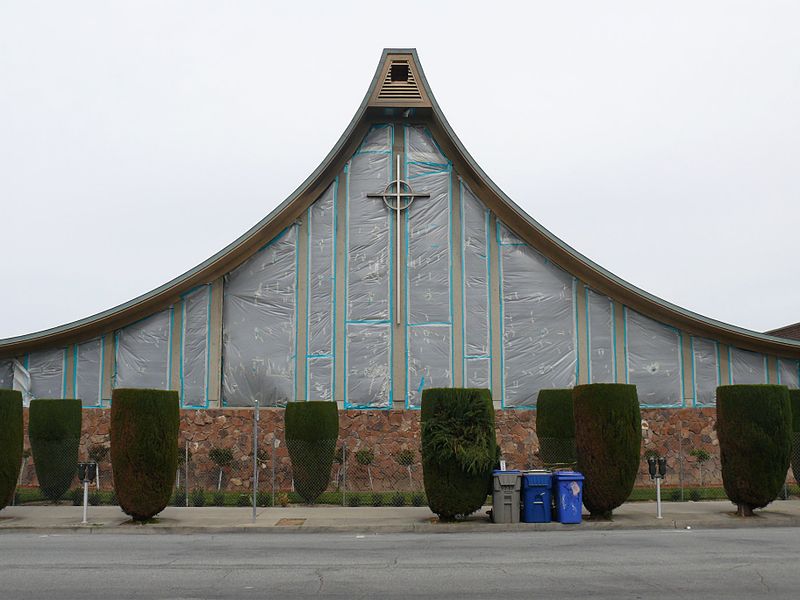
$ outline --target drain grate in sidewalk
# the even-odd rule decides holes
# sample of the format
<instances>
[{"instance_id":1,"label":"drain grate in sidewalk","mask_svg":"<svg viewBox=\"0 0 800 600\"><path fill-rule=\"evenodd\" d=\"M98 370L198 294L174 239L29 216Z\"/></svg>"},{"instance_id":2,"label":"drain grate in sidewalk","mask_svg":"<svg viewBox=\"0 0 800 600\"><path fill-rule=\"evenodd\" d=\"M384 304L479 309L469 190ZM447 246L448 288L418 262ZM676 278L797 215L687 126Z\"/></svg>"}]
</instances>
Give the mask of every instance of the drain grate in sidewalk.
<instances>
[{"instance_id":1,"label":"drain grate in sidewalk","mask_svg":"<svg viewBox=\"0 0 800 600\"><path fill-rule=\"evenodd\" d=\"M279 527L290 526L302 526L306 519L304 518L282 518L276 522L275 526Z\"/></svg>"}]
</instances>

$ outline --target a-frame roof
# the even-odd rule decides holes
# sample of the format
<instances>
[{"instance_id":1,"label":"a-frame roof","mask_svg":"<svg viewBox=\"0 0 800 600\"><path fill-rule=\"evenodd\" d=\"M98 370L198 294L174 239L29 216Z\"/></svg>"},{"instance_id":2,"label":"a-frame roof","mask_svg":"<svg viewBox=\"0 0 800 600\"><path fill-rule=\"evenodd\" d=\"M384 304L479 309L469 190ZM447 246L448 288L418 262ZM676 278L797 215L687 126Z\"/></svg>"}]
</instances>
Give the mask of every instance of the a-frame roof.
<instances>
[{"instance_id":1,"label":"a-frame roof","mask_svg":"<svg viewBox=\"0 0 800 600\"><path fill-rule=\"evenodd\" d=\"M116 307L84 319L35 333L0 340L0 357L16 355L33 350L83 341L126 325L166 307L196 285L210 282L234 267L295 220L300 212L318 197L353 152L372 121L392 110L401 118L400 109L413 109L418 117L429 120L433 134L458 171L488 207L521 237L561 267L575 275L591 287L645 314L693 334L712 338L735 346L776 355L800 357L800 342L747 330L700 315L659 298L623 280L581 254L546 229L503 193L474 160L449 125L429 86L415 49L385 49L364 99L347 128L323 161L297 189L266 217L236 240L196 267L155 289ZM404 77L393 77L392 68L404 73Z\"/></svg>"}]
</instances>

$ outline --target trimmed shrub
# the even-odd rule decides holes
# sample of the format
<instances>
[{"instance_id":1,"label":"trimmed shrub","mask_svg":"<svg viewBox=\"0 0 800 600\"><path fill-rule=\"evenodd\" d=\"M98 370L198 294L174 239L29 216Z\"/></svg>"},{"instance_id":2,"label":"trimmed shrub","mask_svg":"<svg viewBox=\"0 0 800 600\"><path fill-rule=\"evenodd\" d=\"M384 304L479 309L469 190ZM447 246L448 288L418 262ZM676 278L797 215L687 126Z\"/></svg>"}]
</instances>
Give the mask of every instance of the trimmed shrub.
<instances>
[{"instance_id":1,"label":"trimmed shrub","mask_svg":"<svg viewBox=\"0 0 800 600\"><path fill-rule=\"evenodd\" d=\"M550 467L572 465L576 464L575 447L575 427L573 413L572 389L544 389L539 391L537 400L536 421L536 430L540 446L539 455L544 465Z\"/></svg>"},{"instance_id":2,"label":"trimmed shrub","mask_svg":"<svg viewBox=\"0 0 800 600\"><path fill-rule=\"evenodd\" d=\"M792 443L791 466L794 479L800 485L800 390L794 389L789 390L792 418Z\"/></svg>"},{"instance_id":3,"label":"trimmed shrub","mask_svg":"<svg viewBox=\"0 0 800 600\"><path fill-rule=\"evenodd\" d=\"M414 493L411 497L411 504L416 507L425 505L426 501L425 496L420 493Z\"/></svg>"},{"instance_id":4,"label":"trimmed shrub","mask_svg":"<svg viewBox=\"0 0 800 600\"><path fill-rule=\"evenodd\" d=\"M310 401L308 402L294 402L287 404L284 415L286 444L291 462L295 490L307 503L312 504L327 487L330 480L339 428L337 406L335 402L323 401Z\"/></svg>"},{"instance_id":5,"label":"trimmed shrub","mask_svg":"<svg viewBox=\"0 0 800 600\"><path fill-rule=\"evenodd\" d=\"M577 386L573 389L573 405L575 429L576 456L578 469L585 477L583 492L583 503L593 517L610 519L613 510L625 502L632 492L638 470L641 453L641 415L635 386L624 384L589 384Z\"/></svg>"},{"instance_id":6,"label":"trimmed shrub","mask_svg":"<svg viewBox=\"0 0 800 600\"><path fill-rule=\"evenodd\" d=\"M177 488L174 493L172 499L172 505L178 507L186 507L186 492L185 488Z\"/></svg>"},{"instance_id":7,"label":"trimmed shrub","mask_svg":"<svg viewBox=\"0 0 800 600\"><path fill-rule=\"evenodd\" d=\"M12 501L19 476L23 452L23 413L22 396L19 391L0 389L0 511Z\"/></svg>"},{"instance_id":8,"label":"trimmed shrub","mask_svg":"<svg viewBox=\"0 0 800 600\"><path fill-rule=\"evenodd\" d=\"M384 505L384 497L382 493L376 492L371 494L371 502L372 506L376 507L380 507Z\"/></svg>"},{"instance_id":9,"label":"trimmed shrub","mask_svg":"<svg viewBox=\"0 0 800 600\"><path fill-rule=\"evenodd\" d=\"M481 508L486 499L491 483L491 474L499 455L495 432L494 410L490 391L485 389L432 388L423 390L421 410L421 448L424 486L429 508L442 519L462 518Z\"/></svg>"},{"instance_id":10,"label":"trimmed shrub","mask_svg":"<svg viewBox=\"0 0 800 600\"><path fill-rule=\"evenodd\" d=\"M115 487L121 509L135 520L145 521L162 511L167 505L171 497L178 462L177 449L179 426L179 397L176 391L140 389L115 389L112 396L111 417L111 457Z\"/></svg>"},{"instance_id":11,"label":"trimmed shrub","mask_svg":"<svg viewBox=\"0 0 800 600\"><path fill-rule=\"evenodd\" d=\"M75 488L70 490L68 497L71 502L73 506L81 506L83 502L83 488Z\"/></svg>"},{"instance_id":12,"label":"trimmed shrub","mask_svg":"<svg viewBox=\"0 0 800 600\"><path fill-rule=\"evenodd\" d=\"M361 497L357 494L352 494L347 496L347 505L350 507L357 507L361 505Z\"/></svg>"},{"instance_id":13,"label":"trimmed shrub","mask_svg":"<svg viewBox=\"0 0 800 600\"><path fill-rule=\"evenodd\" d=\"M225 493L222 491L217 491L212 494L211 504L212 506L221 507L225 505Z\"/></svg>"},{"instance_id":14,"label":"trimmed shrub","mask_svg":"<svg viewBox=\"0 0 800 600\"><path fill-rule=\"evenodd\" d=\"M44 496L52 502L58 502L69 489L77 473L78 453L81 433L82 405L80 400L72 399L35 399L30 402L28 431L35 469L40 488Z\"/></svg>"},{"instance_id":15,"label":"trimmed shrub","mask_svg":"<svg viewBox=\"0 0 800 600\"><path fill-rule=\"evenodd\" d=\"M261 507L268 507L272 506L272 497L271 493L264 491L257 491L257 505Z\"/></svg>"},{"instance_id":16,"label":"trimmed shrub","mask_svg":"<svg viewBox=\"0 0 800 600\"><path fill-rule=\"evenodd\" d=\"M252 496L245 494L240 494L237 499L237 506L242 507L252 506Z\"/></svg>"},{"instance_id":17,"label":"trimmed shrub","mask_svg":"<svg viewBox=\"0 0 800 600\"><path fill-rule=\"evenodd\" d=\"M400 507L406 505L406 499L405 495L401 492L395 492L392 496L390 501L392 506L396 507Z\"/></svg>"},{"instance_id":18,"label":"trimmed shrub","mask_svg":"<svg viewBox=\"0 0 800 600\"><path fill-rule=\"evenodd\" d=\"M752 516L753 510L767 505L777 498L785 482L790 460L792 419L788 388L778 385L731 385L717 387L717 430L719 441L723 483L728 498L738 507L737 511L740 516Z\"/></svg>"},{"instance_id":19,"label":"trimmed shrub","mask_svg":"<svg viewBox=\"0 0 800 600\"><path fill-rule=\"evenodd\" d=\"M206 495L203 489L195 488L190 495L190 502L191 506L197 507L201 507L205 506L206 502Z\"/></svg>"}]
</instances>

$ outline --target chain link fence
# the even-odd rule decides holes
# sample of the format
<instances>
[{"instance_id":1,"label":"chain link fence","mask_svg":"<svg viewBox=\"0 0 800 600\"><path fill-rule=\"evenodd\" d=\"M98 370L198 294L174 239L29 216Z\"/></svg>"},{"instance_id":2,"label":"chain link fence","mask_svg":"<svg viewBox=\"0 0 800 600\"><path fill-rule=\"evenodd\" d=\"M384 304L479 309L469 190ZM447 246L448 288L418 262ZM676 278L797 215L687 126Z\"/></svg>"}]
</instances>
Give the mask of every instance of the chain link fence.
<instances>
[{"instance_id":1,"label":"chain link fence","mask_svg":"<svg viewBox=\"0 0 800 600\"><path fill-rule=\"evenodd\" d=\"M175 485L170 504L177 507L223 506L262 507L306 503L346 506L422 506L426 504L418 435L412 432L381 435L367 429L348 429L336 440L326 441L326 448L288 448L283 433L282 411L264 409L258 427L248 413L228 429L211 433L210 428L219 426L209 417L187 416L181 425ZM648 477L647 458L664 457L667 461L667 477L662 483L662 497L668 501L726 500L722 482L719 449L713 427L699 428L696 422L684 422L670 414L652 428L644 421L640 469L631 501L655 499L655 483ZM573 468L576 462L574 442L532 437L527 443L519 442L505 454L510 469ZM75 474L59 496L39 480L27 442L13 504L83 503L82 487ZM108 435L95 433L83 437L78 449L78 460L98 463L98 479L90 486L89 501L92 505L116 505ZM800 496L794 473L800 471L800 435L795 434L792 462L780 500Z\"/></svg>"}]
</instances>

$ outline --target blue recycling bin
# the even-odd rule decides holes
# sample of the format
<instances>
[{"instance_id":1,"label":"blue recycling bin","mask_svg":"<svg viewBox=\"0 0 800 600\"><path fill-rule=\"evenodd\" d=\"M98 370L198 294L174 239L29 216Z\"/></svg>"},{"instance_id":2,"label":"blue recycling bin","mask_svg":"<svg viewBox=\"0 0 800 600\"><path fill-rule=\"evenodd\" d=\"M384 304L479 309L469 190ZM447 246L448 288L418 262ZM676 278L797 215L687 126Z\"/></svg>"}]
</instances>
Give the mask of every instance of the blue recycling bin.
<instances>
[{"instance_id":1,"label":"blue recycling bin","mask_svg":"<svg viewBox=\"0 0 800 600\"><path fill-rule=\"evenodd\" d=\"M555 516L557 521L563 524L577 524L582 522L582 489L584 477L581 473L573 471L561 471L554 473L553 486L555 512Z\"/></svg>"},{"instance_id":2,"label":"blue recycling bin","mask_svg":"<svg viewBox=\"0 0 800 600\"><path fill-rule=\"evenodd\" d=\"M531 523L546 523L552 521L552 473L539 471L537 472L525 472L522 476L522 488L521 492L522 502L522 522Z\"/></svg>"}]
</instances>

